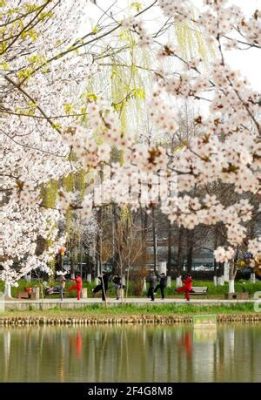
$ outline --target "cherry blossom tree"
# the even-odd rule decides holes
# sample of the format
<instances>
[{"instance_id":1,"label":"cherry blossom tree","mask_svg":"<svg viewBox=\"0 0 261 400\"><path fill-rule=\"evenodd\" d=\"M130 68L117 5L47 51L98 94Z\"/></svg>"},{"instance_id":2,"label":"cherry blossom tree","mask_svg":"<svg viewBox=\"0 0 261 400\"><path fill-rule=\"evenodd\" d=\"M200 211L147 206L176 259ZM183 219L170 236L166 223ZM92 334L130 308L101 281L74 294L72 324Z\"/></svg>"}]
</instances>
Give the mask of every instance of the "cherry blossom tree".
<instances>
[{"instance_id":1,"label":"cherry blossom tree","mask_svg":"<svg viewBox=\"0 0 261 400\"><path fill-rule=\"evenodd\" d=\"M72 56L72 47L75 42L75 28L81 17L81 8L86 5L86 1L64 2L47 0L43 1L21 2L15 0L0 2L1 20L0 80L1 124L0 131L1 139L0 158L1 194L2 198L1 217L1 264L3 268L1 278L7 283L13 283L33 268L46 266L56 249L49 245L41 254L37 254L37 241L40 236L50 243L56 240L56 246L62 244L57 241L57 224L61 212L57 209L46 209L42 207L41 186L53 179L58 179L72 170L69 160L70 149L64 145L61 134L67 110L66 103L75 98L80 92L86 76L86 68L76 55ZM61 54L68 53L63 59Z\"/></svg>"},{"instance_id":2,"label":"cherry blossom tree","mask_svg":"<svg viewBox=\"0 0 261 400\"><path fill-rule=\"evenodd\" d=\"M198 13L190 1L160 0L152 2L125 16L106 11L110 22L102 27L98 25L80 38L75 37L75 27L87 2L82 0L72 2L48 1L35 1L23 6L17 0L0 3L4 15L1 30L1 98L1 150L0 164L2 203L1 218L1 278L14 283L21 275L40 263L46 265L53 250L52 245L36 257L36 240L39 235L52 242L57 234L55 225L68 208L81 210L82 218L90 216L93 208L112 203L122 206L129 205L134 211L141 207L149 212L157 204L172 222L191 230L198 224L212 225L222 222L226 229L228 247L216 248L215 257L218 262L228 261L232 263L239 248L247 239L246 223L251 220L253 207L246 194L258 195L260 174L260 123L258 118L260 96L240 73L232 69L227 62L229 49L261 49L260 12L256 10L248 19L237 6L232 6L225 0L203 0ZM175 135L178 130L178 103L189 100L199 111L194 120L198 134L187 141L179 149L137 139L143 135L122 124L120 111L105 92L98 95L91 94L86 90L88 79L100 71L98 52L101 43L101 57L107 57L109 51L116 51L115 34L123 28L132 34L138 47L148 49L154 56L151 87L145 100L144 109L152 127L163 135ZM206 65L198 56L184 57L180 48L158 34L164 29L160 25L153 34L148 27L145 16L154 6L164 17L168 28L181 23L200 33L216 52L216 59ZM54 209L43 208L40 192L41 185L82 170L90 177L84 193L59 191ZM229 204L222 202L222 198L208 193L200 196L193 193L205 193L207 187L220 182L233 188L242 198ZM260 241L256 238L249 241L249 249L255 258L260 252ZM15 260L20 265L18 274L14 264ZM121 157L113 157L115 149Z\"/></svg>"},{"instance_id":3,"label":"cherry blossom tree","mask_svg":"<svg viewBox=\"0 0 261 400\"><path fill-rule=\"evenodd\" d=\"M77 33L84 18L84 11L89 2L85 0L61 2L57 0L37 0L22 3L18 0L0 1L1 20L0 39L0 93L1 121L0 133L1 137L0 159L1 193L1 241L0 260L2 267L1 277L7 284L9 293L9 285L34 268L46 266L65 238L57 239L57 223L79 199L78 193L67 193L59 192L59 201L51 207L46 207L41 195L43 186L48 185L50 181L59 182L62 177L78 172L81 165L94 171L99 162L95 153L99 147L99 153L106 156L106 143L98 147L95 138L91 140L87 158L82 162L74 158L78 155L65 137L77 128L82 129L82 140L86 141L88 135L81 127L88 113L92 111L92 97L88 92L88 80L96 71L98 65L92 65L93 57L91 50L86 53L83 49L102 39L121 27L121 22L114 22L113 26L107 25L92 28L81 35ZM84 216L91 214L87 196L80 208L87 206L83 211ZM37 245L39 238L45 240L45 245L40 254ZM92 127L97 123L95 113L92 119ZM56 246L49 245L56 240Z\"/></svg>"}]
</instances>

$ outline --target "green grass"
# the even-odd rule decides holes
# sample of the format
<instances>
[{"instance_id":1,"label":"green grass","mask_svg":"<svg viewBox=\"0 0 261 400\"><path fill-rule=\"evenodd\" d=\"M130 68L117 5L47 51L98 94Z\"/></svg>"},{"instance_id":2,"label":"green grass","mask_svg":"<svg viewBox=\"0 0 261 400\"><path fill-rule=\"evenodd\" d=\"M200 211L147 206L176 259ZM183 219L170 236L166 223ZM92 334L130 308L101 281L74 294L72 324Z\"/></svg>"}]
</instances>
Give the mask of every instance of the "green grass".
<instances>
[{"instance_id":1,"label":"green grass","mask_svg":"<svg viewBox=\"0 0 261 400\"><path fill-rule=\"evenodd\" d=\"M167 316L174 315L187 315L203 313L222 314L254 313L253 305L245 302L245 304L213 305L206 306L189 304L159 304L137 305L131 304L107 305L107 307L103 304L94 304L75 309L62 310L57 306L50 309L41 311L37 310L23 311L9 311L1 313L0 317L15 317L20 316L29 317L55 317L60 318L73 317L75 318L80 317L110 317L131 316L154 315Z\"/></svg>"}]
</instances>

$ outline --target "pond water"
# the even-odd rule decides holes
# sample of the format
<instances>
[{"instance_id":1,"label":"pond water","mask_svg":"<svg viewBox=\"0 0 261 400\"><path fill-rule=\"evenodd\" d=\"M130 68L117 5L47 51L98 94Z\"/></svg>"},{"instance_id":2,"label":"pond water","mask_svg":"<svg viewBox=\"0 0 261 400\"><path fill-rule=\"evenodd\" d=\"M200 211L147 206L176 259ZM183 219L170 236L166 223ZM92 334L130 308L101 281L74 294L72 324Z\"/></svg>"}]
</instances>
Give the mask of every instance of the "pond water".
<instances>
[{"instance_id":1,"label":"pond water","mask_svg":"<svg viewBox=\"0 0 261 400\"><path fill-rule=\"evenodd\" d=\"M10 327L0 328L0 382L7 382L261 382L261 324L237 325L219 325L215 328L196 328L192 326L106 326L84 327Z\"/></svg>"}]
</instances>

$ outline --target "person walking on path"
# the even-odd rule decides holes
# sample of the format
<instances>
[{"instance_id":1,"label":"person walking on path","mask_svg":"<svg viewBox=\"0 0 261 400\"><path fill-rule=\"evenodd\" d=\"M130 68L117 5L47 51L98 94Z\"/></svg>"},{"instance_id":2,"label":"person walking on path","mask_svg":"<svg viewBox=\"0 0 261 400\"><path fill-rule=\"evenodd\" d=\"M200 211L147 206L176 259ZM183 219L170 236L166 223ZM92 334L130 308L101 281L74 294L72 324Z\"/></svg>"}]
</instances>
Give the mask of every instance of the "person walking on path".
<instances>
[{"instance_id":1,"label":"person walking on path","mask_svg":"<svg viewBox=\"0 0 261 400\"><path fill-rule=\"evenodd\" d=\"M100 283L92 290L93 294L98 293L96 292L102 291L102 300L105 301L106 299L106 293L108 289L109 275L106 271L102 271L102 275L97 278L100 280Z\"/></svg>"},{"instance_id":2,"label":"person walking on path","mask_svg":"<svg viewBox=\"0 0 261 400\"><path fill-rule=\"evenodd\" d=\"M64 291L65 287L66 279L64 275L61 275L60 278L60 295L61 301L63 300L64 296Z\"/></svg>"},{"instance_id":3,"label":"person walking on path","mask_svg":"<svg viewBox=\"0 0 261 400\"><path fill-rule=\"evenodd\" d=\"M183 281L183 286L179 288L176 289L176 292L181 293L183 292L187 301L190 301L190 293L192 290L192 278L190 274L186 274Z\"/></svg>"},{"instance_id":4,"label":"person walking on path","mask_svg":"<svg viewBox=\"0 0 261 400\"><path fill-rule=\"evenodd\" d=\"M151 301L154 301L155 297L154 296L154 291L156 286L157 280L157 278L153 270L148 277L147 280L148 284L149 282L149 287L147 297L151 297Z\"/></svg>"},{"instance_id":5,"label":"person walking on path","mask_svg":"<svg viewBox=\"0 0 261 400\"><path fill-rule=\"evenodd\" d=\"M116 291L116 300L119 300L120 298L120 288L121 290L123 286L122 285L121 277L118 274L113 277L112 282L114 283Z\"/></svg>"},{"instance_id":6,"label":"person walking on path","mask_svg":"<svg viewBox=\"0 0 261 400\"><path fill-rule=\"evenodd\" d=\"M70 287L69 290L69 291L76 290L77 294L77 300L80 300L82 289L82 279L80 274L79 273L77 274L75 279L71 279L76 282L76 284Z\"/></svg>"},{"instance_id":7,"label":"person walking on path","mask_svg":"<svg viewBox=\"0 0 261 400\"><path fill-rule=\"evenodd\" d=\"M165 297L164 291L166 287L167 283L167 275L166 277L165 273L160 273L162 274L158 275L159 282L157 286L155 287L154 292L155 294L159 288L160 289L161 297L161 299L164 299Z\"/></svg>"}]
</instances>

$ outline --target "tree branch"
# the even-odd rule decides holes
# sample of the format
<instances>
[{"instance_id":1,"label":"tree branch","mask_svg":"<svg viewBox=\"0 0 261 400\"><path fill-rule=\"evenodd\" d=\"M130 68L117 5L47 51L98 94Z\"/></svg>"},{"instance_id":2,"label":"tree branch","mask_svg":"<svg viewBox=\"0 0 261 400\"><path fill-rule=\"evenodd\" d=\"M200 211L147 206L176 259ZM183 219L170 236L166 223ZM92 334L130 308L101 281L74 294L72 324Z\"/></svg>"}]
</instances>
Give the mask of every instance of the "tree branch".
<instances>
[{"instance_id":1,"label":"tree branch","mask_svg":"<svg viewBox=\"0 0 261 400\"><path fill-rule=\"evenodd\" d=\"M29 94L17 83L8 76L6 75L4 75L4 79L11 84L27 98L33 103L38 110L43 116L49 124L55 130L60 134L62 133L60 129L54 125L54 124L52 121L37 103L30 94Z\"/></svg>"}]
</instances>

